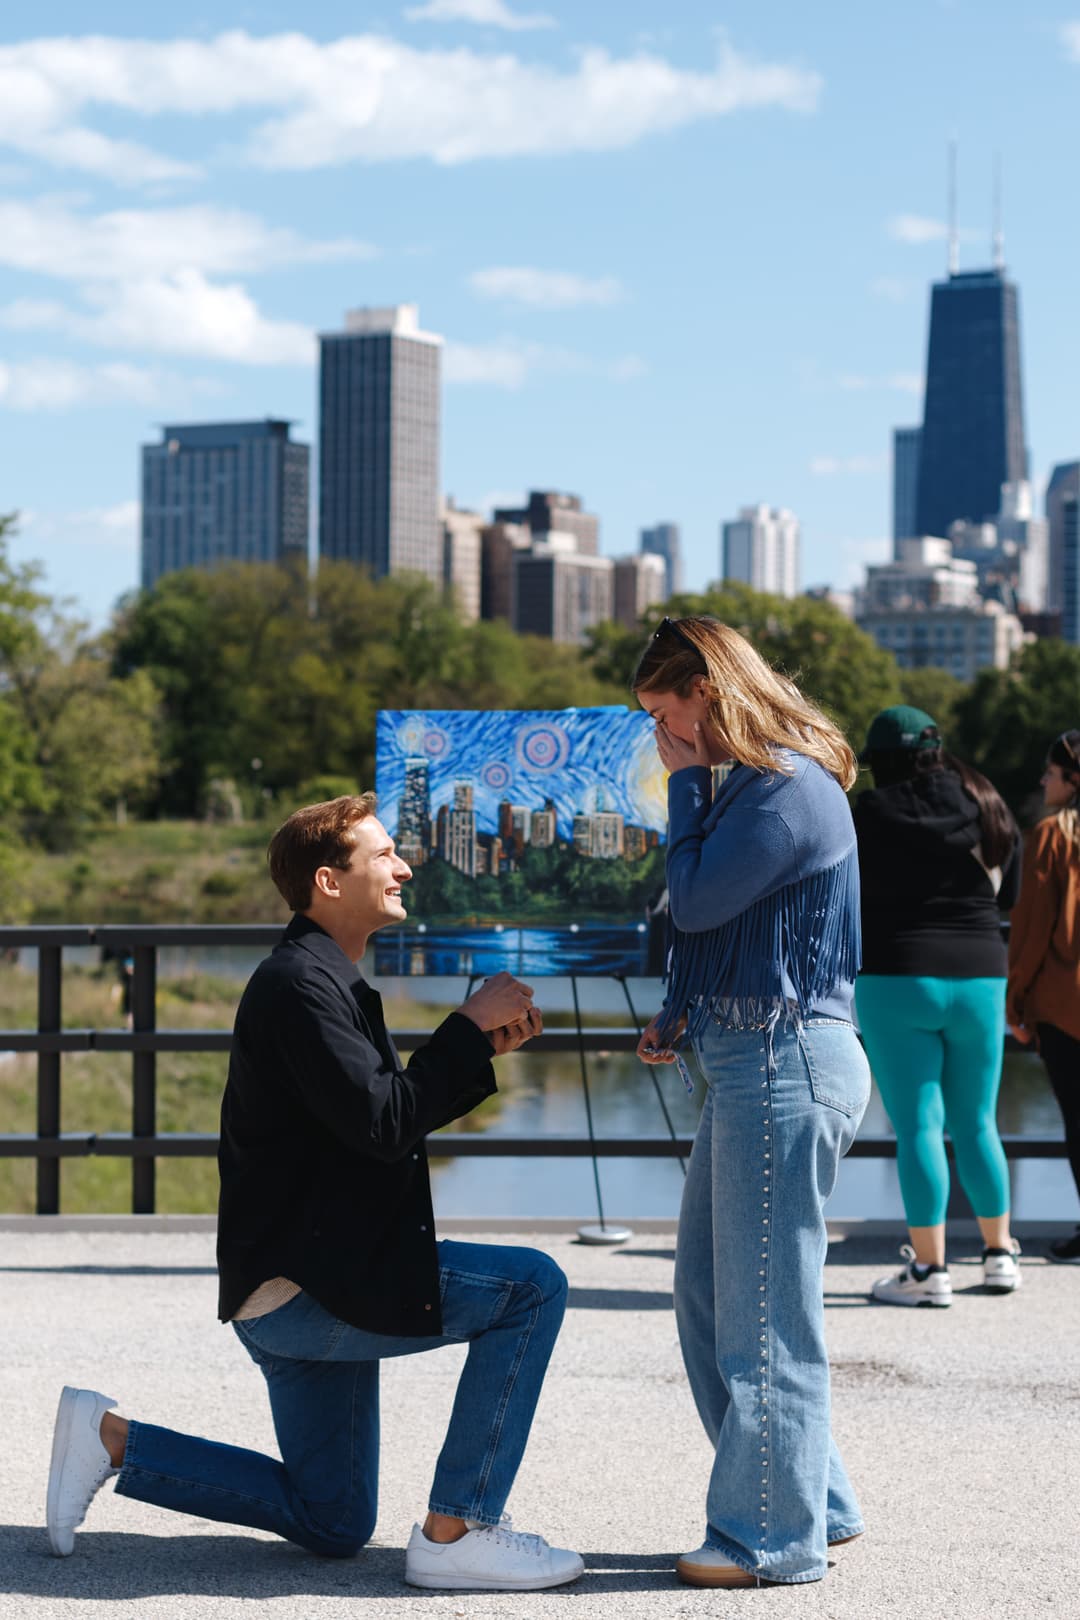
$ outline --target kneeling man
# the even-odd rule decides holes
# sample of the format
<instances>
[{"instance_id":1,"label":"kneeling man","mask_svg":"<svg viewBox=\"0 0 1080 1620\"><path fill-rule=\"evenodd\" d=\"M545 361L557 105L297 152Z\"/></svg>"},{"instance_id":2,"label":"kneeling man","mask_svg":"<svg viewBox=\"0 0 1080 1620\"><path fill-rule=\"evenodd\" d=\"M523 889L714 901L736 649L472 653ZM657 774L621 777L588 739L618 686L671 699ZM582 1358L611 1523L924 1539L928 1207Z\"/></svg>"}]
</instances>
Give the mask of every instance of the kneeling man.
<instances>
[{"instance_id":1,"label":"kneeling man","mask_svg":"<svg viewBox=\"0 0 1080 1620\"><path fill-rule=\"evenodd\" d=\"M548 1256L528 1249L436 1241L424 1140L428 1133L468 1112L495 1089L491 1057L517 1049L543 1026L530 989L504 972L484 983L403 1065L386 1030L380 1000L355 967L373 931L405 917L400 885L411 877L367 794L302 808L276 832L269 848L270 875L295 914L274 952L257 968L240 1001L220 1124L219 1308L266 1379L281 1460L117 1416L111 1400L92 1391L64 1388L59 1405L48 1490L48 1530L54 1553L68 1555L94 1493L114 1474L117 1493L201 1517L268 1529L326 1557L349 1557L371 1537L377 1516L379 1360L457 1343L470 1345L422 1525L413 1526L404 1578L413 1585L446 1589L529 1590L564 1584L583 1572L581 1557L511 1529L504 1511L566 1304L566 1277Z\"/></svg>"}]
</instances>

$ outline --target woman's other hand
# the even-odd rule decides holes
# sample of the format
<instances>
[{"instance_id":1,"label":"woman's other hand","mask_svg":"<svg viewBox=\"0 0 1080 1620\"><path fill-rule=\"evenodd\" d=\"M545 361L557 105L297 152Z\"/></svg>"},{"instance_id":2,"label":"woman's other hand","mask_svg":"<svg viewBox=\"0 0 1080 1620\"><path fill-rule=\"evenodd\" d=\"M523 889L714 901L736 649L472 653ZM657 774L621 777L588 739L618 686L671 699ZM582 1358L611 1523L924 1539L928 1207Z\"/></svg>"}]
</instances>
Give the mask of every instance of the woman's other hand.
<instances>
[{"instance_id":1,"label":"woman's other hand","mask_svg":"<svg viewBox=\"0 0 1080 1620\"><path fill-rule=\"evenodd\" d=\"M639 1058L647 1064L672 1063L676 1061L675 1051L671 1046L659 1046L659 1030L662 1014L657 1014L651 1021L641 1036L636 1050ZM675 1028L675 1036L680 1036L686 1028L686 1018L681 1018Z\"/></svg>"}]
</instances>

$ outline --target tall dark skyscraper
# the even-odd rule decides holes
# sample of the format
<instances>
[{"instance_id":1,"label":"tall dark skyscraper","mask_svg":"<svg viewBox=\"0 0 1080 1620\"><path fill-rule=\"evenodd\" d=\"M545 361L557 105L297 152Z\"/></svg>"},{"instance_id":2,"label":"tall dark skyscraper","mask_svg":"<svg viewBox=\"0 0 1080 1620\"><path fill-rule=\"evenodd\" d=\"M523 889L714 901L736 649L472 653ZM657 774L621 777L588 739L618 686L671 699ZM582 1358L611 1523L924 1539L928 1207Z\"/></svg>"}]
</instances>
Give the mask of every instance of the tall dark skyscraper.
<instances>
[{"instance_id":1,"label":"tall dark skyscraper","mask_svg":"<svg viewBox=\"0 0 1080 1620\"><path fill-rule=\"evenodd\" d=\"M375 577L414 570L442 583L442 535L439 511L440 338L420 331L416 306L405 305L348 312L345 332L321 336L319 555L363 564Z\"/></svg>"},{"instance_id":2,"label":"tall dark skyscraper","mask_svg":"<svg viewBox=\"0 0 1080 1620\"><path fill-rule=\"evenodd\" d=\"M1046 605L1050 611L1065 613L1067 605L1066 573L1067 569L1067 533L1070 517L1067 509L1071 502L1071 520L1074 526L1073 541L1075 546L1075 517L1077 504L1080 500L1080 460L1055 465L1046 490L1046 511L1049 533L1049 573ZM1073 556L1070 566L1076 571L1077 559ZM1077 610L1074 601L1073 612Z\"/></svg>"},{"instance_id":3,"label":"tall dark skyscraper","mask_svg":"<svg viewBox=\"0 0 1080 1620\"><path fill-rule=\"evenodd\" d=\"M917 536L916 519L919 464L922 429L918 427L902 427L893 429L893 526L894 560L898 560L900 555L900 541Z\"/></svg>"},{"instance_id":4,"label":"tall dark skyscraper","mask_svg":"<svg viewBox=\"0 0 1080 1620\"><path fill-rule=\"evenodd\" d=\"M1062 581L1063 593L1062 616L1062 634L1064 641L1080 646L1080 498L1072 494L1062 499Z\"/></svg>"},{"instance_id":5,"label":"tall dark skyscraper","mask_svg":"<svg viewBox=\"0 0 1080 1620\"><path fill-rule=\"evenodd\" d=\"M1021 384L1018 291L999 268L972 272L953 272L933 286L923 428L920 454L915 533L945 537L953 521L982 522L999 512L1001 486L1028 478Z\"/></svg>"},{"instance_id":6,"label":"tall dark skyscraper","mask_svg":"<svg viewBox=\"0 0 1080 1620\"><path fill-rule=\"evenodd\" d=\"M142 527L141 584L148 590L164 575L183 568L210 568L229 561L268 562L293 557L306 564L308 540L309 446L290 440L288 421L271 420L163 426L161 443L142 446Z\"/></svg>"}]
</instances>

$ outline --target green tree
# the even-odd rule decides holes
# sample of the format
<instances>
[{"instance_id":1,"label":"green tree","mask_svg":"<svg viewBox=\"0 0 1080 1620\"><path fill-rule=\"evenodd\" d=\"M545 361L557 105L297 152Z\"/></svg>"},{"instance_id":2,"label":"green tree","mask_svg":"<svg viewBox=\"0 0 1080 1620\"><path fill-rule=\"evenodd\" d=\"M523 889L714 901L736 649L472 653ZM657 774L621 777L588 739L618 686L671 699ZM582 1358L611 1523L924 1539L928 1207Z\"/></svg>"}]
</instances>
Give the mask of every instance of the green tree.
<instances>
[{"instance_id":1,"label":"green tree","mask_svg":"<svg viewBox=\"0 0 1080 1620\"><path fill-rule=\"evenodd\" d=\"M1049 743L1064 730L1080 726L1080 648L1056 639L1042 639L1022 647L1008 670L982 670L956 710L955 751L987 774L1022 821L1032 820L1042 799L1038 787Z\"/></svg>"},{"instance_id":2,"label":"green tree","mask_svg":"<svg viewBox=\"0 0 1080 1620\"><path fill-rule=\"evenodd\" d=\"M230 774L220 768L226 760L230 730L235 719L236 693L228 678L215 601L218 583L217 576L190 570L167 575L153 590L133 594L120 603L112 629L112 674L123 679L142 669L151 679L162 703L162 771L159 807L167 814L189 816L196 813L205 785L213 774Z\"/></svg>"},{"instance_id":3,"label":"green tree","mask_svg":"<svg viewBox=\"0 0 1080 1620\"><path fill-rule=\"evenodd\" d=\"M806 597L783 598L757 592L745 585L730 583L702 594L676 596L669 606L672 617L708 614L739 630L768 662L797 682L806 695L834 718L855 746L860 745L869 721L878 710L899 700L900 682L895 660L833 605ZM590 635L590 660L601 679L627 688L648 633L633 632L604 625Z\"/></svg>"}]
</instances>

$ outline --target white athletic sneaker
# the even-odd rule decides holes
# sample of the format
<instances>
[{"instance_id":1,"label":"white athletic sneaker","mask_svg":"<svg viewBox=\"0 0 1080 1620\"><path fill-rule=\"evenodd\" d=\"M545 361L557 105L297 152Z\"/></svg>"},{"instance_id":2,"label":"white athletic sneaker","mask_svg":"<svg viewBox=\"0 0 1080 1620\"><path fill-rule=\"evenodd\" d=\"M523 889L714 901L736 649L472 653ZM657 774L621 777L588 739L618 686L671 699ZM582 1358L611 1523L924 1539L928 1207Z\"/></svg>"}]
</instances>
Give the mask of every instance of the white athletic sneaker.
<instances>
[{"instance_id":1,"label":"white athletic sneaker","mask_svg":"<svg viewBox=\"0 0 1080 1620\"><path fill-rule=\"evenodd\" d=\"M576 1552L551 1547L541 1536L512 1531L510 1516L505 1514L497 1526L474 1525L457 1541L443 1545L429 1540L415 1524L406 1550L405 1581L415 1586L448 1590L521 1591L543 1589L572 1582L584 1572L584 1562Z\"/></svg>"},{"instance_id":2,"label":"white athletic sneaker","mask_svg":"<svg viewBox=\"0 0 1080 1620\"><path fill-rule=\"evenodd\" d=\"M900 1272L878 1280L872 1286L872 1296L879 1301L900 1306L917 1306L948 1307L952 1301L951 1281L946 1267L930 1267L924 1276L917 1274L914 1249L905 1243L900 1251L906 1263Z\"/></svg>"},{"instance_id":3,"label":"white athletic sneaker","mask_svg":"<svg viewBox=\"0 0 1080 1620\"><path fill-rule=\"evenodd\" d=\"M64 1387L60 1396L54 1433L47 1493L47 1529L53 1553L61 1558L73 1552L75 1531L82 1524L92 1498L108 1478L118 1473L100 1437L100 1427L104 1414L116 1405L115 1401L94 1391Z\"/></svg>"},{"instance_id":4,"label":"white athletic sneaker","mask_svg":"<svg viewBox=\"0 0 1080 1620\"><path fill-rule=\"evenodd\" d=\"M1021 1286L1023 1279L1016 1259L1021 1251L1017 1239L1012 1239L1009 1248L984 1248L982 1259L984 1289L992 1293L1011 1293Z\"/></svg>"}]
</instances>

